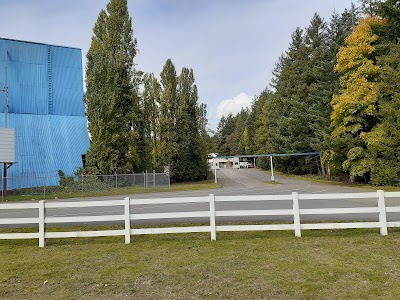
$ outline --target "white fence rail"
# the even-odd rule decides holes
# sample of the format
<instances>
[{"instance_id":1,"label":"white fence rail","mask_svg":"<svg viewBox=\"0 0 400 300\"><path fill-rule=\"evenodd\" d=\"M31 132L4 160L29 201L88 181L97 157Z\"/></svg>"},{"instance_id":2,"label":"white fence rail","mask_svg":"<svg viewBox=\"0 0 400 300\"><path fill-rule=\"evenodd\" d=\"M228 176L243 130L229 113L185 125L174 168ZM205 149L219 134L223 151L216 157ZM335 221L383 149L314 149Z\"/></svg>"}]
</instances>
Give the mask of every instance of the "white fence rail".
<instances>
[{"instance_id":1,"label":"white fence rail","mask_svg":"<svg viewBox=\"0 0 400 300\"><path fill-rule=\"evenodd\" d=\"M392 198L400 198L400 192L385 192L380 189L376 192L360 193L314 194L299 194L295 192L287 195L257 195L235 196L216 196L212 194L207 197L175 198L141 199L133 199L98 201L61 202L47 202L43 200L36 203L24 203L0 204L0 210L38 209L38 218L0 218L0 225L31 224L38 224L38 233L0 233L0 239L39 239L39 247L45 247L45 239L54 238L113 236L125 236L125 243L131 243L131 235L200 232L209 232L212 240L216 240L216 232L237 231L293 230L296 237L301 237L301 230L312 229L376 228L380 228L381 235L387 235L389 227L400 227L400 220L392 222L387 222L387 213L400 213L400 206L385 206L385 199ZM46 232L46 224L87 222L124 221L124 229L117 230ZM104 207L108 206L123 206L123 214L111 215L60 217L54 217L46 216L46 209ZM244 202L246 201L289 201L293 204L291 209L243 210L216 210L216 202ZM286 224L217 225L215 220L219 217L236 217L238 216L293 216L293 222ZM326 223L322 222L314 223L301 223L301 216L314 215L364 214L366 213L376 213L379 217L377 222L346 222ZM183 219L198 218L209 218L209 226L132 228L131 221L136 220ZM135 213L135 206L139 205L178 204L187 204L189 203L209 203L209 209L202 211L156 213ZM358 199L363 200L376 199L376 206L341 208L301 208L301 204L309 200L330 200L334 201L341 199Z\"/></svg>"}]
</instances>

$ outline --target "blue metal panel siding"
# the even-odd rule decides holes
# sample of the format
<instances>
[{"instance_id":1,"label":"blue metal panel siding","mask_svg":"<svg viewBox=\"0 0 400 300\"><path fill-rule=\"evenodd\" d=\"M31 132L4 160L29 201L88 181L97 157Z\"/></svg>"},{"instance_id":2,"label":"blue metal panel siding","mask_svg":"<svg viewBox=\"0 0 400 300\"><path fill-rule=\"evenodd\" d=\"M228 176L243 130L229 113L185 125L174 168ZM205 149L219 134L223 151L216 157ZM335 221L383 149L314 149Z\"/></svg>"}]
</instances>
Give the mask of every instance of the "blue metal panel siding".
<instances>
[{"instance_id":1,"label":"blue metal panel siding","mask_svg":"<svg viewBox=\"0 0 400 300\"><path fill-rule=\"evenodd\" d=\"M9 104L9 113L35 114L46 114L80 116L84 116L82 68L81 50L77 49L15 41L5 40L0 39L0 87L4 87L4 66L7 60L8 68ZM0 112L4 112L4 94L0 95Z\"/></svg>"},{"instance_id":2,"label":"blue metal panel siding","mask_svg":"<svg viewBox=\"0 0 400 300\"><path fill-rule=\"evenodd\" d=\"M87 122L85 117L79 116L34 115L32 114L9 114L9 127L15 128L15 142L16 162L9 170L8 177L17 177L21 176L34 178L35 177L58 177L57 171L61 170L67 175L73 175L76 170L82 166L81 154L85 154L90 146L87 131ZM23 181L11 180L9 185L9 189L22 187ZM0 114L0 126L4 125L4 114Z\"/></svg>"},{"instance_id":3,"label":"blue metal panel siding","mask_svg":"<svg viewBox=\"0 0 400 300\"><path fill-rule=\"evenodd\" d=\"M71 49L59 47L52 47L52 67L53 89L53 114L62 114L84 116L83 90L82 69L81 51L76 49Z\"/></svg>"},{"instance_id":4,"label":"blue metal panel siding","mask_svg":"<svg viewBox=\"0 0 400 300\"><path fill-rule=\"evenodd\" d=\"M82 74L82 69L77 69L62 67L53 67L53 114L66 114L71 115L84 116L85 109L84 108L83 97Z\"/></svg>"},{"instance_id":5,"label":"blue metal panel siding","mask_svg":"<svg viewBox=\"0 0 400 300\"><path fill-rule=\"evenodd\" d=\"M8 76L9 98L9 113L24 113L43 114L47 114L47 70L45 65L23 63L11 61L12 62L8 62ZM4 112L4 105L2 108L2 112Z\"/></svg>"},{"instance_id":6,"label":"blue metal panel siding","mask_svg":"<svg viewBox=\"0 0 400 300\"><path fill-rule=\"evenodd\" d=\"M86 153L90 145L83 101L83 88L81 50L77 49L0 39L0 90L4 85L4 68L7 53L8 70L9 104L8 127L15 128L15 142L16 162L9 170L8 177L30 176L31 178L42 176L55 176L52 180L27 180L26 182L9 180L9 189L50 184L58 184L58 170L62 170L67 175L72 175L82 164L81 155ZM0 93L0 127L4 127L4 93Z\"/></svg>"},{"instance_id":7,"label":"blue metal panel siding","mask_svg":"<svg viewBox=\"0 0 400 300\"><path fill-rule=\"evenodd\" d=\"M46 51L46 46L37 44L5 40L0 40L1 73L0 80L0 86L4 87L4 67L7 62L8 69L9 105L9 112L20 113L47 114L47 95L46 88L47 84ZM4 97L2 94L0 106L0 112L4 112Z\"/></svg>"},{"instance_id":8,"label":"blue metal panel siding","mask_svg":"<svg viewBox=\"0 0 400 300\"><path fill-rule=\"evenodd\" d=\"M52 48L52 55L53 53L52 63L53 67L62 67L80 69L82 70L82 66L81 51L80 49L68 48L56 46L51 46Z\"/></svg>"},{"instance_id":9,"label":"blue metal panel siding","mask_svg":"<svg viewBox=\"0 0 400 300\"><path fill-rule=\"evenodd\" d=\"M4 63L5 59L5 52L7 51L9 55L8 58L9 60L23 63L32 64L46 64L46 45L40 44L35 44L26 42L7 40L0 39L0 47L1 55L0 62Z\"/></svg>"}]
</instances>

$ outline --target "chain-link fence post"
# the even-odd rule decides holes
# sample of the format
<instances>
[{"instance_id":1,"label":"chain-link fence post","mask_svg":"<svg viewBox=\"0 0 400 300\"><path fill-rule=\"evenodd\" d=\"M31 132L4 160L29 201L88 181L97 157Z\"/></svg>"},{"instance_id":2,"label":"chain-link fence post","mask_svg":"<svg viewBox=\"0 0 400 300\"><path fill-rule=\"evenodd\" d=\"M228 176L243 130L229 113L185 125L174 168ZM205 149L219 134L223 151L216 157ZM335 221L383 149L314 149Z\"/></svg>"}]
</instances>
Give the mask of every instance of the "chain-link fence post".
<instances>
[{"instance_id":1,"label":"chain-link fence post","mask_svg":"<svg viewBox=\"0 0 400 300\"><path fill-rule=\"evenodd\" d=\"M116 172L115 173L115 178L116 176L115 181L115 192L117 195L118 185L118 176Z\"/></svg>"},{"instance_id":2,"label":"chain-link fence post","mask_svg":"<svg viewBox=\"0 0 400 300\"><path fill-rule=\"evenodd\" d=\"M116 172L110 175L90 175L83 173L72 176L64 176L34 177L28 176L26 177L6 178L13 183L8 186L13 189L13 194L17 195L21 194L28 195L41 200L50 199L56 197L63 197L64 194L77 193L81 192L81 196L85 196L88 192L99 191L97 192L107 191L109 192L113 190L115 194L120 193L119 189L125 190L131 187L140 188L141 187L145 190L155 190L159 188L167 189L171 189L171 177L169 172L158 173L154 170L150 171L144 171L140 173L126 174L119 174ZM2 179L5 177L0 172L0 201L7 201L7 194L1 190ZM115 179L111 178L115 175Z\"/></svg>"}]
</instances>

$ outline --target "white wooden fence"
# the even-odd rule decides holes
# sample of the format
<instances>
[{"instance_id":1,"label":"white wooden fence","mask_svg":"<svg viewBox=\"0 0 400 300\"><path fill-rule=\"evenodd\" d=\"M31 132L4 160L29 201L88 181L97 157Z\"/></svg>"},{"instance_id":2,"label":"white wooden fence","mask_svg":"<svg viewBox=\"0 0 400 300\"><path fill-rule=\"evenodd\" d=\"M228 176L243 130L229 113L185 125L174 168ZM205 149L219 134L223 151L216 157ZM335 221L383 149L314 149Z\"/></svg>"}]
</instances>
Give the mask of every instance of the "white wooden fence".
<instances>
[{"instance_id":1,"label":"white wooden fence","mask_svg":"<svg viewBox=\"0 0 400 300\"><path fill-rule=\"evenodd\" d=\"M302 229L330 229L353 228L380 228L381 235L388 235L387 227L400 227L400 216L396 222L387 222L387 213L400 213L400 206L385 206L385 198L400 198L400 192L385 192L380 189L376 192L356 193L320 194L299 194L295 192L287 195L254 195L232 196L216 196L212 194L207 197L175 198L143 199L133 199L98 201L61 202L16 203L0 204L0 210L31 209L38 209L38 218L0 218L0 225L23 224L38 224L38 232L32 233L0 233L0 239L39 239L39 247L45 247L45 239L54 238L112 236L125 236L125 243L131 243L131 235L200 232L210 232L212 240L216 240L216 233L224 231L253 231L276 230L294 230L295 236L300 238ZM118 230L51 232L46 231L46 224L86 222L124 221L124 229ZM112 206L124 206L124 214L114 215L55 217L46 216L46 209L97 207L109 207ZM293 216L293 223L286 224L240 225L216 225L216 217L237 217L239 216ZM364 214L367 213L375 213L379 215L379 222L369 222L301 223L301 215L317 215ZM245 210L216 210L216 202L245 202L248 201L289 201L293 204L291 209ZM209 218L209 226L132 228L131 221L140 220L173 219L187 219L201 217ZM184 204L188 203L209 203L209 209L204 211L161 213L135 213L135 205ZM347 208L301 208L300 202L311 200L329 200L334 201L338 199L357 199L361 200L376 199L376 206L355 207Z\"/></svg>"}]
</instances>

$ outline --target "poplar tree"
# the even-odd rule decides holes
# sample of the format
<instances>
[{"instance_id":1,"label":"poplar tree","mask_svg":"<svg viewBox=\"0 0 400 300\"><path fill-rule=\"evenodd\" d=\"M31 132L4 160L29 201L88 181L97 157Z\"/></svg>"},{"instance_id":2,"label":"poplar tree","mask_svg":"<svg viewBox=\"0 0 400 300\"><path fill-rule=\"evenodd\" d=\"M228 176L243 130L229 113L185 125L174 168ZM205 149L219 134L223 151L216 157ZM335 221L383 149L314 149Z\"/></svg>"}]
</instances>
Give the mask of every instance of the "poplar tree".
<instances>
[{"instance_id":1,"label":"poplar tree","mask_svg":"<svg viewBox=\"0 0 400 300\"><path fill-rule=\"evenodd\" d=\"M177 76L175 67L170 58L166 62L160 75L161 79L162 91L159 105L160 107L159 123L160 129L160 146L162 150L161 155L161 163L165 166L170 166L173 158L176 152L177 141L176 128L176 116L178 103L177 86Z\"/></svg>"},{"instance_id":2,"label":"poplar tree","mask_svg":"<svg viewBox=\"0 0 400 300\"><path fill-rule=\"evenodd\" d=\"M160 116L158 104L161 102L161 86L154 74L150 73L151 74L145 74L144 79L144 87L142 97L142 106L144 127L145 145L146 169L150 171L151 170L163 171L163 166L160 161L161 160L160 133L159 114Z\"/></svg>"},{"instance_id":3,"label":"poplar tree","mask_svg":"<svg viewBox=\"0 0 400 300\"><path fill-rule=\"evenodd\" d=\"M188 112L189 116L189 124L192 129L190 137L191 139L189 150L191 154L192 174L188 179L195 180L203 180L207 178L208 172L208 166L206 142L206 127L208 122L206 118L206 104L199 104L198 88L196 84L194 84L194 78L193 71L194 70L190 69L191 75L193 78L193 82L189 102L190 103Z\"/></svg>"},{"instance_id":4,"label":"poplar tree","mask_svg":"<svg viewBox=\"0 0 400 300\"><path fill-rule=\"evenodd\" d=\"M138 128L140 124L138 86L141 77L134 69L134 59L137 53L137 43L133 35L132 20L129 16L127 5L127 0L111 0L107 5L106 10L101 10L93 29L93 35L91 45L87 55L86 78L86 93L84 99L87 111L91 141L91 145L87 155L88 166L92 172L98 172L104 174L111 174L115 172L130 172L135 170L140 161L137 142L138 136Z\"/></svg>"},{"instance_id":5,"label":"poplar tree","mask_svg":"<svg viewBox=\"0 0 400 300\"><path fill-rule=\"evenodd\" d=\"M208 160L207 155L212 152L216 152L216 144L214 143L215 139L209 135L209 130L207 127L208 123L207 114L207 108L206 104L202 103L197 106L198 125L199 127L200 142L201 162L202 173L200 174L206 178L208 170ZM198 98L197 88L196 86L196 94Z\"/></svg>"},{"instance_id":6,"label":"poplar tree","mask_svg":"<svg viewBox=\"0 0 400 300\"><path fill-rule=\"evenodd\" d=\"M183 67L181 73L178 77L176 71L171 59L168 59L161 73L161 95L159 105L159 133L160 159L164 166L170 166L171 179L176 182L191 181L203 179L207 176L207 156L204 136L207 122L205 115L205 111L206 107L198 104L198 92L194 77L193 70Z\"/></svg>"},{"instance_id":7,"label":"poplar tree","mask_svg":"<svg viewBox=\"0 0 400 300\"><path fill-rule=\"evenodd\" d=\"M178 80L178 98L176 114L176 147L171 164L171 175L174 180L178 182L185 181L193 181L203 179L206 177L207 170L206 155L202 144L200 122L200 108L198 105L198 93L194 77L193 70L183 67Z\"/></svg>"},{"instance_id":8,"label":"poplar tree","mask_svg":"<svg viewBox=\"0 0 400 300\"><path fill-rule=\"evenodd\" d=\"M175 117L176 119L176 126L174 132L176 136L176 148L172 156L171 165L171 174L174 181L180 182L184 181L186 177L189 177L191 162L190 144L191 140L190 136L192 128L190 128L189 110L192 85L194 81L192 72L188 68L183 68L178 80L177 97ZM196 125L193 129L194 130L198 129Z\"/></svg>"}]
</instances>

